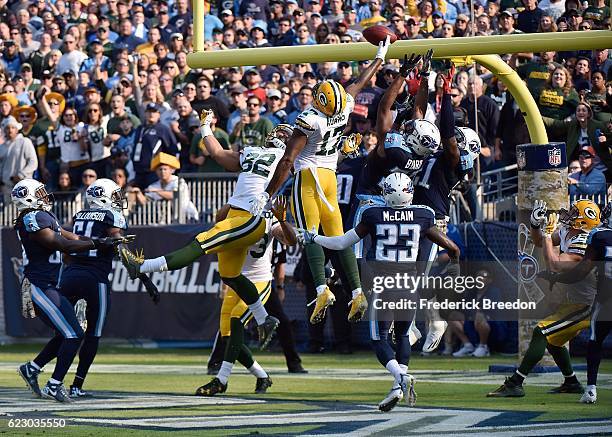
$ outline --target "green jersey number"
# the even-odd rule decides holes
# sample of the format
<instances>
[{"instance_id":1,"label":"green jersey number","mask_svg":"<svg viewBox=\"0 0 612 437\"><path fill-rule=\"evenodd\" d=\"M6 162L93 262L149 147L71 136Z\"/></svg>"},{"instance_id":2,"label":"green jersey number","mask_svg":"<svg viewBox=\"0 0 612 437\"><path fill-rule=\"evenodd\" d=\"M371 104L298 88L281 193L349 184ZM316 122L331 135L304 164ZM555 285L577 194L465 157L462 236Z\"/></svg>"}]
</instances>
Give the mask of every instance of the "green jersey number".
<instances>
[{"instance_id":1,"label":"green jersey number","mask_svg":"<svg viewBox=\"0 0 612 437\"><path fill-rule=\"evenodd\" d=\"M270 167L276 159L276 154L264 153L261 154L257 153L250 153L246 155L242 164L242 171L247 172L251 172L254 174L265 177L267 178L270 172Z\"/></svg>"},{"instance_id":2,"label":"green jersey number","mask_svg":"<svg viewBox=\"0 0 612 437\"><path fill-rule=\"evenodd\" d=\"M328 130L322 138L322 142L321 149L315 153L315 155L324 156L328 156L334 154L337 150L337 144L346 126L347 125L340 125L332 130Z\"/></svg>"}]
</instances>

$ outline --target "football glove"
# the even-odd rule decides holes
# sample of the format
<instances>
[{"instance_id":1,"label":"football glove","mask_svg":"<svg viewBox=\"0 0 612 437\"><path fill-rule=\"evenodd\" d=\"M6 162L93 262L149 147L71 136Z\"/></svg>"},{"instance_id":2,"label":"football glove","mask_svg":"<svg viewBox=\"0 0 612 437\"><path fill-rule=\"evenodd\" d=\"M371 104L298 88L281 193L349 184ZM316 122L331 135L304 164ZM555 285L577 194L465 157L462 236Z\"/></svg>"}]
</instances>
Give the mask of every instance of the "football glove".
<instances>
[{"instance_id":1,"label":"football glove","mask_svg":"<svg viewBox=\"0 0 612 437\"><path fill-rule=\"evenodd\" d=\"M213 134L210 125L212 121L214 114L212 110L203 109L200 115L200 129L201 137L203 138L207 136L212 136Z\"/></svg>"},{"instance_id":2,"label":"football glove","mask_svg":"<svg viewBox=\"0 0 612 437\"><path fill-rule=\"evenodd\" d=\"M452 86L452 82L455 72L455 68L454 64L450 63L450 67L447 73L442 75L443 83L444 83L443 87L443 91L446 95L451 93Z\"/></svg>"},{"instance_id":3,"label":"football glove","mask_svg":"<svg viewBox=\"0 0 612 437\"><path fill-rule=\"evenodd\" d=\"M138 275L138 276L154 303L154 304L158 304L160 300L160 294L156 286L146 274L142 273Z\"/></svg>"},{"instance_id":4,"label":"football glove","mask_svg":"<svg viewBox=\"0 0 612 437\"><path fill-rule=\"evenodd\" d=\"M359 133L353 133L348 136L341 138L341 143L340 152L345 156L349 158L356 158L360 156L359 146L360 146L362 139L362 135Z\"/></svg>"},{"instance_id":5,"label":"football glove","mask_svg":"<svg viewBox=\"0 0 612 437\"><path fill-rule=\"evenodd\" d=\"M380 42L379 41L378 49L376 54L375 59L379 59L383 61L384 63L386 55L391 43L390 42L390 36L387 36L385 40Z\"/></svg>"},{"instance_id":6,"label":"football glove","mask_svg":"<svg viewBox=\"0 0 612 437\"><path fill-rule=\"evenodd\" d=\"M136 235L125 235L127 236L114 237L92 238L91 240L94 245L94 249L98 249L102 251L109 251L113 250L120 244L126 244L131 242L135 240Z\"/></svg>"},{"instance_id":7,"label":"football glove","mask_svg":"<svg viewBox=\"0 0 612 437\"><path fill-rule=\"evenodd\" d=\"M433 49L429 49L425 55L423 57L423 64L421 68L420 67L419 77L423 78L424 77L428 77L430 73L431 67L431 61L433 57Z\"/></svg>"},{"instance_id":8,"label":"football glove","mask_svg":"<svg viewBox=\"0 0 612 437\"><path fill-rule=\"evenodd\" d=\"M413 53L408 59L407 54L404 55L404 59L399 70L400 75L406 79L410 74L416 67L422 59L422 55L416 55Z\"/></svg>"},{"instance_id":9,"label":"football glove","mask_svg":"<svg viewBox=\"0 0 612 437\"><path fill-rule=\"evenodd\" d=\"M315 239L318 235L314 227L311 231L299 228L297 230L297 236L298 240L302 245L311 244L315 243Z\"/></svg>"},{"instance_id":10,"label":"football glove","mask_svg":"<svg viewBox=\"0 0 612 437\"><path fill-rule=\"evenodd\" d=\"M264 191L256 196L252 201L251 199L250 213L254 216L260 216L263 212L268 202L270 197L268 193Z\"/></svg>"},{"instance_id":11,"label":"football glove","mask_svg":"<svg viewBox=\"0 0 612 437\"><path fill-rule=\"evenodd\" d=\"M557 227L559 222L559 215L556 213L551 213L548 218L546 224L544 228L544 232L545 236L550 236L553 234Z\"/></svg>"},{"instance_id":12,"label":"football glove","mask_svg":"<svg viewBox=\"0 0 612 437\"><path fill-rule=\"evenodd\" d=\"M533 208L531 213L530 220L531 226L534 228L538 228L546 221L547 206L546 202L541 200L535 200Z\"/></svg>"}]
</instances>

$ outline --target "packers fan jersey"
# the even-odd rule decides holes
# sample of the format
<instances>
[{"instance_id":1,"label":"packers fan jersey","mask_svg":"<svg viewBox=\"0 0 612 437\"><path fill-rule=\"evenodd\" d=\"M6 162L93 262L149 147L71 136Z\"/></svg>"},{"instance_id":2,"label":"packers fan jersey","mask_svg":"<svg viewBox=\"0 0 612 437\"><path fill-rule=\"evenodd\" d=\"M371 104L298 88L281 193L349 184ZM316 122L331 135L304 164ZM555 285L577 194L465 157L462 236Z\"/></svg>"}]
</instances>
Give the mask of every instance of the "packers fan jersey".
<instances>
[{"instance_id":1,"label":"packers fan jersey","mask_svg":"<svg viewBox=\"0 0 612 437\"><path fill-rule=\"evenodd\" d=\"M306 145L297 157L294 163L295 172L308 168L326 168L335 171L337 167L338 153L338 143L348 122L349 116L353 111L355 103L353 97L348 93L344 112L333 117L328 117L313 107L302 112L297 118L294 125L294 129L297 129L307 137Z\"/></svg>"},{"instance_id":2,"label":"packers fan jersey","mask_svg":"<svg viewBox=\"0 0 612 437\"><path fill-rule=\"evenodd\" d=\"M259 194L264 192L275 171L277 165L284 153L284 149L270 148L248 147L242 150L240 157L241 172L238 178L233 194L228 202L232 206L249 211L251 201Z\"/></svg>"},{"instance_id":3,"label":"packers fan jersey","mask_svg":"<svg viewBox=\"0 0 612 437\"><path fill-rule=\"evenodd\" d=\"M612 229L603 227L599 227L592 230L588 237L587 241L594 253L593 260L597 267L597 301L602 302L609 301L612 294Z\"/></svg>"},{"instance_id":4,"label":"packers fan jersey","mask_svg":"<svg viewBox=\"0 0 612 437\"><path fill-rule=\"evenodd\" d=\"M595 275L592 270L583 280L573 284L559 284L562 290L566 293L568 301L572 303L586 304L591 305L595 298L597 292ZM559 229L560 244L559 248L561 253L574 254L582 257L585 255L589 233L585 232L581 232L576 235L570 236L571 230L561 225Z\"/></svg>"},{"instance_id":5,"label":"packers fan jersey","mask_svg":"<svg viewBox=\"0 0 612 437\"><path fill-rule=\"evenodd\" d=\"M271 234L272 229L280 225L276 219L266 219L266 229L263 237L249 248L245 262L242 269L242 273L253 283L260 282L267 282L273 279L272 269L273 247L273 238Z\"/></svg>"}]
</instances>

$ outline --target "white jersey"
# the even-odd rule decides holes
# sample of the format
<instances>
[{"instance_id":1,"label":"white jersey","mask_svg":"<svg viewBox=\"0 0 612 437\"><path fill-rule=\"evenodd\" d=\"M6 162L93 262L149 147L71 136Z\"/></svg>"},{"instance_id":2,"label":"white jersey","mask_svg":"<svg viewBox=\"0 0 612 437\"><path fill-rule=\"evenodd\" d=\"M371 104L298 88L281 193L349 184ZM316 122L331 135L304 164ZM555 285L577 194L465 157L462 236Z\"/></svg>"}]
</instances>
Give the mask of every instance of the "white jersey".
<instances>
[{"instance_id":1,"label":"white jersey","mask_svg":"<svg viewBox=\"0 0 612 437\"><path fill-rule=\"evenodd\" d=\"M78 141L73 141L73 133L77 132L81 128L75 127L71 128L60 124L58 128L55 132L54 140L57 146L60 147L61 161L65 163L69 163L75 161L89 160L89 152L80 150L82 149Z\"/></svg>"},{"instance_id":2,"label":"white jersey","mask_svg":"<svg viewBox=\"0 0 612 437\"><path fill-rule=\"evenodd\" d=\"M106 133L108 118L105 116L100 126L90 125L86 125L85 128L87 131L87 138L89 145L89 149L91 153L91 161L94 162L101 160L110 156L112 147L103 145L103 141L106 136Z\"/></svg>"},{"instance_id":3,"label":"white jersey","mask_svg":"<svg viewBox=\"0 0 612 437\"><path fill-rule=\"evenodd\" d=\"M266 230L264 236L256 243L249 248L245 262L242 269L242 273L252 282L267 282L273 279L272 265L273 251L273 238L271 234L272 230L280 225L276 219L266 219Z\"/></svg>"},{"instance_id":4,"label":"white jersey","mask_svg":"<svg viewBox=\"0 0 612 437\"><path fill-rule=\"evenodd\" d=\"M272 148L248 147L241 151L240 160L241 170L232 196L228 202L230 205L248 211L251 207L250 202L258 195L265 191L275 171L277 165L284 153L284 149Z\"/></svg>"},{"instance_id":5,"label":"white jersey","mask_svg":"<svg viewBox=\"0 0 612 437\"><path fill-rule=\"evenodd\" d=\"M570 303L585 304L591 305L594 301L597 292L595 270L592 270L585 278L578 282L573 284L558 284L558 287L566 293L567 298ZM560 247L560 252L565 253L578 255L583 257L585 254L589 232L581 232L570 237L570 229L562 225L559 227Z\"/></svg>"},{"instance_id":6,"label":"white jersey","mask_svg":"<svg viewBox=\"0 0 612 437\"><path fill-rule=\"evenodd\" d=\"M338 155L338 144L341 137L348 122L350 115L353 111L355 103L353 97L347 93L347 99L344 111L339 115L332 117L328 117L313 107L306 110L299 115L295 121L294 128L305 134L307 137L306 145L297 157L294 164L295 171L300 171L306 168L327 168L335 171L337 167Z\"/></svg>"}]
</instances>

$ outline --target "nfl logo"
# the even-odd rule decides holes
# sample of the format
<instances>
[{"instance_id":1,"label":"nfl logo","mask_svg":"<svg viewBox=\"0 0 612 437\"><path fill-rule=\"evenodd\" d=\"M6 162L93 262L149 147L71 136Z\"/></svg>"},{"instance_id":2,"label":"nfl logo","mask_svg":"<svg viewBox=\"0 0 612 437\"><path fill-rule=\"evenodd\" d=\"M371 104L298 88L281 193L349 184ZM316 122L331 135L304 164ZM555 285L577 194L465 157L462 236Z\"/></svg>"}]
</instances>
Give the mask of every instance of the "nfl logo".
<instances>
[{"instance_id":1,"label":"nfl logo","mask_svg":"<svg viewBox=\"0 0 612 437\"><path fill-rule=\"evenodd\" d=\"M517 152L517 165L519 169L523 169L526 165L526 161L525 152L526 151L520 150L518 151Z\"/></svg>"},{"instance_id":2,"label":"nfl logo","mask_svg":"<svg viewBox=\"0 0 612 437\"><path fill-rule=\"evenodd\" d=\"M549 164L553 166L557 166L561 164L561 149L556 147L548 151Z\"/></svg>"}]
</instances>

